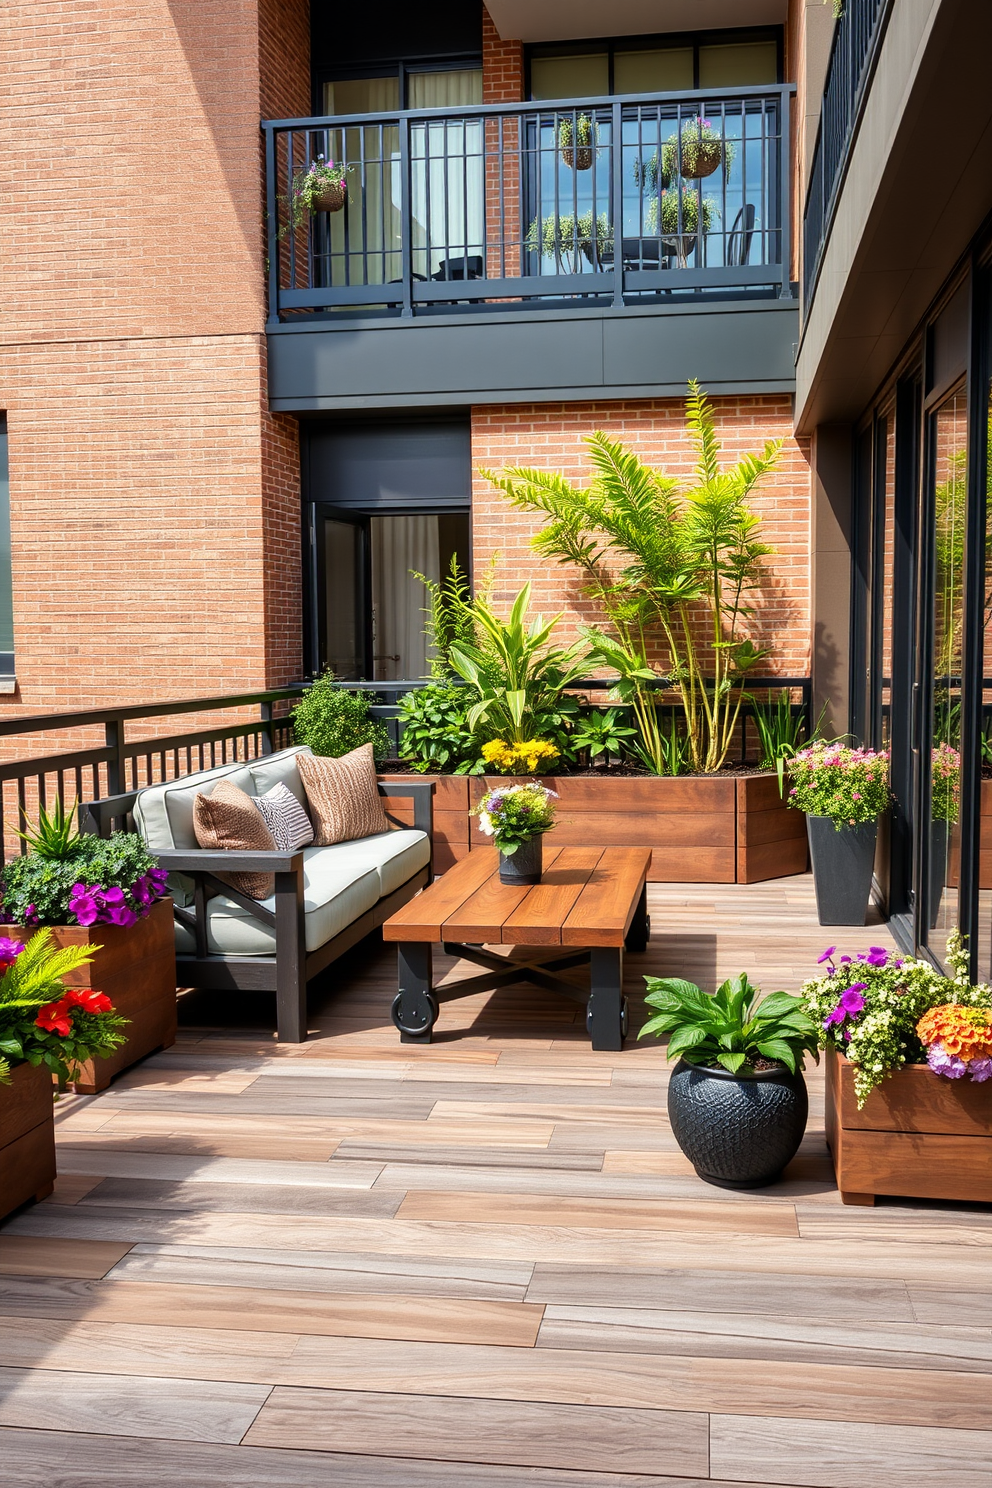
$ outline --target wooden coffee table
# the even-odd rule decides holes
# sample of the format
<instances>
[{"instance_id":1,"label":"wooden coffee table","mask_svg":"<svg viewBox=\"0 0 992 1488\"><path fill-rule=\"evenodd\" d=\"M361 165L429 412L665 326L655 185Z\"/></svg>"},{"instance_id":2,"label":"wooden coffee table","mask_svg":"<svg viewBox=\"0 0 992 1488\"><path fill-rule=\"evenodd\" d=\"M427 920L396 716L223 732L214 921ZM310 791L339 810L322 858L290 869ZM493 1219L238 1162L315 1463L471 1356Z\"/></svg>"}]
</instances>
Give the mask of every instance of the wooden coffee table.
<instances>
[{"instance_id":1,"label":"wooden coffee table","mask_svg":"<svg viewBox=\"0 0 992 1488\"><path fill-rule=\"evenodd\" d=\"M622 991L624 950L644 952L651 931L646 905L646 879L652 851L646 847L597 848L555 847L545 842L543 881L533 886L504 886L498 878L498 855L494 848L475 849L383 924L383 939L397 943L399 990L392 1007L392 1020L403 1042L430 1042L440 1003L521 981L529 982L586 1005L586 1023L594 1050L620 1051L627 1031L627 1005ZM432 972L433 944L440 942L445 952L487 968L487 973L443 987L434 986ZM528 946L554 952L539 959L510 960L485 946ZM558 973L587 962L590 966L590 991L585 993Z\"/></svg>"}]
</instances>

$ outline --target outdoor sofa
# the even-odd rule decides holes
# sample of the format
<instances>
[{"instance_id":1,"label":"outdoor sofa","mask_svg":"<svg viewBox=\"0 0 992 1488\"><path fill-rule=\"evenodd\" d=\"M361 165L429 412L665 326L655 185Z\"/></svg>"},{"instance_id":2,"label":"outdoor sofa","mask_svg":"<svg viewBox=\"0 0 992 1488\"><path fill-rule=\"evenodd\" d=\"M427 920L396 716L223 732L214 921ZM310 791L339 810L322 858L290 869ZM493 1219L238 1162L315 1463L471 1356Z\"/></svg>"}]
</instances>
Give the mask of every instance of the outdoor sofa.
<instances>
[{"instance_id":1,"label":"outdoor sofa","mask_svg":"<svg viewBox=\"0 0 992 1488\"><path fill-rule=\"evenodd\" d=\"M302 745L245 762L234 763L86 804L81 811L84 828L104 836L123 825L139 832L169 874L175 917L178 985L235 991L260 990L276 992L278 1039L293 1043L307 1039L307 982L381 924L432 880L433 781L379 783L379 795L413 800L413 824L361 839L294 851L217 851L198 848L192 820L196 794L209 792L223 778L256 797L282 782L308 807L295 756L310 750ZM252 899L217 876L234 872L274 873L274 893L262 900Z\"/></svg>"}]
</instances>

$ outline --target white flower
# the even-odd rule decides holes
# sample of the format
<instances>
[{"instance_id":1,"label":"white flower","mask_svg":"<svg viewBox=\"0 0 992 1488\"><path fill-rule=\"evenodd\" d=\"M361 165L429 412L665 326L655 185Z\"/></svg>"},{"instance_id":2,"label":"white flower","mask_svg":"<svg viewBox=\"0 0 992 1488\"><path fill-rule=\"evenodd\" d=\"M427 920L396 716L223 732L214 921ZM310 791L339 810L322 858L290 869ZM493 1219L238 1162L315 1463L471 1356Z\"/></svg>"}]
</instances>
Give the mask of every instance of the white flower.
<instances>
[{"instance_id":1,"label":"white flower","mask_svg":"<svg viewBox=\"0 0 992 1488\"><path fill-rule=\"evenodd\" d=\"M490 836L494 835L495 829L491 816L485 811L479 812L479 823L481 831L486 835Z\"/></svg>"}]
</instances>

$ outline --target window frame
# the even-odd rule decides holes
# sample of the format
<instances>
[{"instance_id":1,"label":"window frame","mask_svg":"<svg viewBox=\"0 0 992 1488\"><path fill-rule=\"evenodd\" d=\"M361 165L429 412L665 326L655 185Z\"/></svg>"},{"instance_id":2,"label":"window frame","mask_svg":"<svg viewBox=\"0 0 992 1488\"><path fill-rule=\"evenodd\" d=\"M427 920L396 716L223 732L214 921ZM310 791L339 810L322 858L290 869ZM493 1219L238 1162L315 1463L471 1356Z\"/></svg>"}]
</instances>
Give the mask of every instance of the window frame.
<instances>
[{"instance_id":1,"label":"window frame","mask_svg":"<svg viewBox=\"0 0 992 1488\"><path fill-rule=\"evenodd\" d=\"M324 117L324 90L327 83L353 81L369 78L397 77L399 86L399 110L407 110L409 92L408 75L412 73L457 71L472 69L482 70L483 62L481 53L469 54L447 54L392 62L363 65L359 62L340 67L321 69L315 73L313 95L314 117Z\"/></svg>"},{"instance_id":2,"label":"window frame","mask_svg":"<svg viewBox=\"0 0 992 1488\"><path fill-rule=\"evenodd\" d=\"M775 41L777 50L777 84L783 82L784 62L784 28L773 26L663 33L617 37L603 37L563 42L528 44L525 49L524 91L527 101L544 102L551 100L533 100L531 93L531 62L533 58L548 58L607 52L609 97L617 96L614 90L614 57L616 52L639 51L693 49L693 89L699 89L699 49L701 45L746 44L752 42Z\"/></svg>"}]
</instances>

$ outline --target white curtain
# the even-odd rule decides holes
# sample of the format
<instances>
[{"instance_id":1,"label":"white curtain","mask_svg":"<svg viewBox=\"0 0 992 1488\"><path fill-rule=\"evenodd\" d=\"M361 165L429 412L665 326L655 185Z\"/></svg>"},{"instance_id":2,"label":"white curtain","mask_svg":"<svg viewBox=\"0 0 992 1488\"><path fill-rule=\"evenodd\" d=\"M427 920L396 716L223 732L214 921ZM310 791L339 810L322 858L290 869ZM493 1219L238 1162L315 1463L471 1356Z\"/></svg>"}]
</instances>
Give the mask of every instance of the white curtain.
<instances>
[{"instance_id":1,"label":"white curtain","mask_svg":"<svg viewBox=\"0 0 992 1488\"><path fill-rule=\"evenodd\" d=\"M481 119L415 123L411 129L411 196L415 272L431 277L446 259L483 254L484 228L483 132ZM482 74L480 69L451 70L408 74L408 101L411 108L470 107L482 101Z\"/></svg>"},{"instance_id":2,"label":"white curtain","mask_svg":"<svg viewBox=\"0 0 992 1488\"><path fill-rule=\"evenodd\" d=\"M400 276L402 263L399 173L399 133L396 126L373 124L330 131L329 150L334 159L353 165L346 178L349 209L324 219L330 236L331 282L336 285L390 282ZM325 83L325 110L329 115L396 111L400 102L398 76Z\"/></svg>"},{"instance_id":3,"label":"white curtain","mask_svg":"<svg viewBox=\"0 0 992 1488\"><path fill-rule=\"evenodd\" d=\"M429 598L423 585L410 570L434 579L439 577L440 566L437 515L399 515L371 519L372 597L374 622L373 677L379 680L417 679L427 675L429 658L424 613Z\"/></svg>"}]
</instances>

